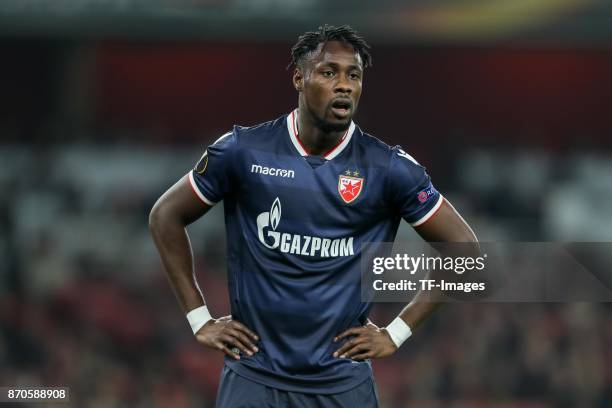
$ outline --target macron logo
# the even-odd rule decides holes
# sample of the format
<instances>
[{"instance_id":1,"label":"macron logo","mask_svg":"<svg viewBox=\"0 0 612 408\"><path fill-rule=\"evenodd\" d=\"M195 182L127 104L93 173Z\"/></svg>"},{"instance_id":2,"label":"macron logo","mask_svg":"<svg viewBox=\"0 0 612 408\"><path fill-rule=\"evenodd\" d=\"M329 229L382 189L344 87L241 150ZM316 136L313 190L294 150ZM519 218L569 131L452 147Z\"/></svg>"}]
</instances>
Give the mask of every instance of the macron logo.
<instances>
[{"instance_id":1,"label":"macron logo","mask_svg":"<svg viewBox=\"0 0 612 408\"><path fill-rule=\"evenodd\" d=\"M294 170L289 170L277 168L269 167L253 164L251 167L251 173L256 173L260 174L280 177L289 178L294 178L295 176Z\"/></svg>"}]
</instances>

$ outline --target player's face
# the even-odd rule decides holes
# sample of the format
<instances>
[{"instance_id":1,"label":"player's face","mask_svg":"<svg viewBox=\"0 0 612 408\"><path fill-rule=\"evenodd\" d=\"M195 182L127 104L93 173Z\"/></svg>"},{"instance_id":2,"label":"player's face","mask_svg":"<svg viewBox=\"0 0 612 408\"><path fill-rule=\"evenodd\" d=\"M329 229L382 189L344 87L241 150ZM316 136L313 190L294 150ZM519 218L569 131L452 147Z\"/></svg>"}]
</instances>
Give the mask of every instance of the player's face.
<instances>
[{"instance_id":1,"label":"player's face","mask_svg":"<svg viewBox=\"0 0 612 408\"><path fill-rule=\"evenodd\" d=\"M319 46L319 51L311 60L306 63L304 75L301 86L303 104L309 112L318 127L327 132L344 130L348 128L358 105L362 89L363 65L359 53L354 50L352 46L340 41L331 41Z\"/></svg>"}]
</instances>

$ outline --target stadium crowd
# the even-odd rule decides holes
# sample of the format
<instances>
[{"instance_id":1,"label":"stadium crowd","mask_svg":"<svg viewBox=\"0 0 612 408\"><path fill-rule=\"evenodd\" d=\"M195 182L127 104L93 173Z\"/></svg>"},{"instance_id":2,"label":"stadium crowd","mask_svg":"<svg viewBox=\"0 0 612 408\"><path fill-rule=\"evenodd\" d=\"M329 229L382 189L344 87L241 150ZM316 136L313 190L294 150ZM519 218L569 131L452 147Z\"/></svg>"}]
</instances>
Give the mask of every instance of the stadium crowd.
<instances>
[{"instance_id":1,"label":"stadium crowd","mask_svg":"<svg viewBox=\"0 0 612 408\"><path fill-rule=\"evenodd\" d=\"M69 386L73 406L94 407L136 406L171 407L213 406L222 362L222 354L204 349L195 341L164 276L147 231L147 214L156 196L197 160L198 149L145 151L128 146L100 150L88 145L39 150L15 145L1 147L0 200L0 258L4 269L0 279L0 385ZM611 307L606 303L474 304L449 304L423 325L395 356L373 362L382 406L455 407L612 407L612 318ZM464 152L453 165L464 169L439 187L467 215L482 241L539 240L604 240L610 229L612 194L593 181L592 174L612 176L612 169L603 158L575 156L572 171L559 171L559 162L550 156L526 153ZM222 206L190 228L200 282L212 312L218 317L229 312L225 275ZM391 321L402 305L377 304L370 319L381 325ZM415 239L404 226L398 239ZM525 176L505 179L507 172L525 172ZM599 202L588 199L598 193Z\"/></svg>"}]
</instances>

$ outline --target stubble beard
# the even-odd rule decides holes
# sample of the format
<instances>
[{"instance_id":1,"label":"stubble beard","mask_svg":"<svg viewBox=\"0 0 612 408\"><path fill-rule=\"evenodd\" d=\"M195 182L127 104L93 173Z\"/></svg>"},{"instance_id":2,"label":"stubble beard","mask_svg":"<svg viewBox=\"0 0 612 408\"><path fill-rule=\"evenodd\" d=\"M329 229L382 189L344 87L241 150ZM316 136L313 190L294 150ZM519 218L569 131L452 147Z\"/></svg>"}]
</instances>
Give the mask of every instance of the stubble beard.
<instances>
[{"instance_id":1,"label":"stubble beard","mask_svg":"<svg viewBox=\"0 0 612 408\"><path fill-rule=\"evenodd\" d=\"M342 132L347 130L350 126L352 119L353 115L348 116L344 122L334 123L330 122L325 119L325 112L322 117L321 117L311 108L306 100L304 100L305 107L308 111L309 115L314 119L314 125L323 132L325 133ZM326 108L326 112L330 109Z\"/></svg>"},{"instance_id":2,"label":"stubble beard","mask_svg":"<svg viewBox=\"0 0 612 408\"><path fill-rule=\"evenodd\" d=\"M328 133L345 131L349 128L351 119L349 117L347 123L331 123L323 120L320 124L317 124L317 128L318 126L323 132Z\"/></svg>"},{"instance_id":3,"label":"stubble beard","mask_svg":"<svg viewBox=\"0 0 612 408\"><path fill-rule=\"evenodd\" d=\"M316 115L313 115L316 121L315 126L325 133L339 132L346 131L350 126L352 119L352 115L347 117L344 122L334 123L327 121L324 117L320 118Z\"/></svg>"}]
</instances>

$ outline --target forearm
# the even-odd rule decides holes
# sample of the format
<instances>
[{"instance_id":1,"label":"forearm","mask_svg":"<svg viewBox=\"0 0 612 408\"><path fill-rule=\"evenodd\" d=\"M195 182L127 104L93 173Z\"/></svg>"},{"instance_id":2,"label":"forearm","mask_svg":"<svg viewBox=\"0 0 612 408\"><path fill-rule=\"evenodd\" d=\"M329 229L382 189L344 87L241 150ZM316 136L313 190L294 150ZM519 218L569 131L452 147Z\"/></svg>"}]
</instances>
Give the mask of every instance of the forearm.
<instances>
[{"instance_id":1,"label":"forearm","mask_svg":"<svg viewBox=\"0 0 612 408\"><path fill-rule=\"evenodd\" d=\"M429 316L433 312L449 299L454 297L452 293L446 293L438 287L434 287L430 289L420 289L412 300L400 313L399 317L413 330ZM465 242L460 244L436 243L432 245L438 249L441 257L446 258L468 257L474 259L479 256L479 245L476 240L468 241L469 237L466 236ZM465 272L461 274L438 269L434 269L427 272L424 279L439 282L443 280L450 282L463 282L468 281L471 276L471 272Z\"/></svg>"},{"instance_id":2,"label":"forearm","mask_svg":"<svg viewBox=\"0 0 612 408\"><path fill-rule=\"evenodd\" d=\"M441 292L427 293L424 291L419 291L413 300L407 305L403 309L398 316L413 330L418 326L433 312L443 303L434 297L441 296Z\"/></svg>"},{"instance_id":3,"label":"forearm","mask_svg":"<svg viewBox=\"0 0 612 408\"><path fill-rule=\"evenodd\" d=\"M181 220L175 219L161 210L153 208L150 218L150 230L164 267L165 273L178 300L185 313L204 305L204 299L195 277L193 256L191 244L184 224Z\"/></svg>"}]
</instances>

